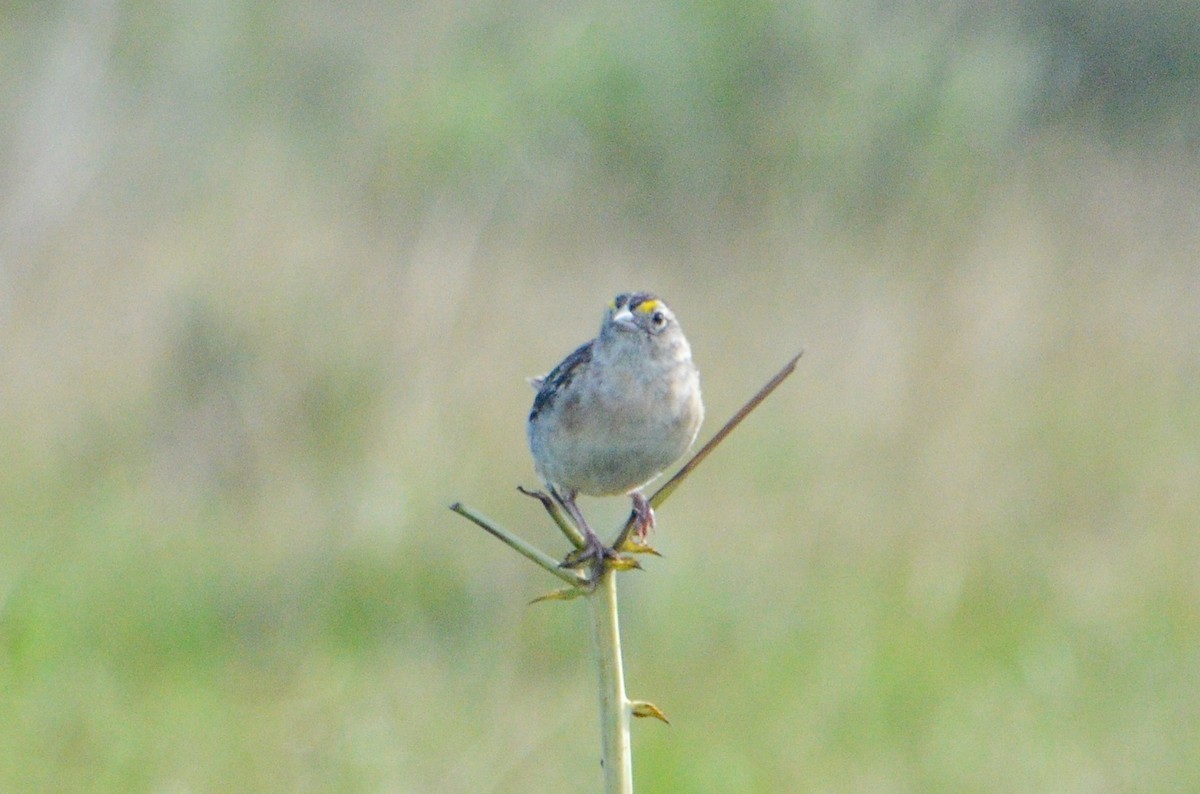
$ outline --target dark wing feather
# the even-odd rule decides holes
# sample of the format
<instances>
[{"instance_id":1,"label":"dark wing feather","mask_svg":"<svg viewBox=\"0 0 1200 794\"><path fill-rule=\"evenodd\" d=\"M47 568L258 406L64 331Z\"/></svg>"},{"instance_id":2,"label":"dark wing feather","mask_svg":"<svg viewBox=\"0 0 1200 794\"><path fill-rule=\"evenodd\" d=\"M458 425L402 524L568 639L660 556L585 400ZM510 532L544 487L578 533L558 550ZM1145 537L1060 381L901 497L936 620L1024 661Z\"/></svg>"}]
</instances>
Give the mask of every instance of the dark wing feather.
<instances>
[{"instance_id":1,"label":"dark wing feather","mask_svg":"<svg viewBox=\"0 0 1200 794\"><path fill-rule=\"evenodd\" d=\"M578 348L569 355L547 375L541 380L540 387L534 401L529 420L534 421L539 413L550 406L562 389L566 388L578 372L580 367L590 362L592 355L592 342L588 342Z\"/></svg>"}]
</instances>

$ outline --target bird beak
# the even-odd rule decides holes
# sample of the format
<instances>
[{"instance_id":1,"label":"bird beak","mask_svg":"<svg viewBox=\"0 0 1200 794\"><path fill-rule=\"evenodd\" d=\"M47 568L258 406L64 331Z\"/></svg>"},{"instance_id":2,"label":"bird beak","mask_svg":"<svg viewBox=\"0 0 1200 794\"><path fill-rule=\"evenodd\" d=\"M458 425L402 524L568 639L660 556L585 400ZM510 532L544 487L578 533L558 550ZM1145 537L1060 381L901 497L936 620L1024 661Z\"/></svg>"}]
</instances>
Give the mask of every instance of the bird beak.
<instances>
[{"instance_id":1,"label":"bird beak","mask_svg":"<svg viewBox=\"0 0 1200 794\"><path fill-rule=\"evenodd\" d=\"M625 330L637 330L637 325L632 314L628 308L622 308L613 315L612 323Z\"/></svg>"}]
</instances>

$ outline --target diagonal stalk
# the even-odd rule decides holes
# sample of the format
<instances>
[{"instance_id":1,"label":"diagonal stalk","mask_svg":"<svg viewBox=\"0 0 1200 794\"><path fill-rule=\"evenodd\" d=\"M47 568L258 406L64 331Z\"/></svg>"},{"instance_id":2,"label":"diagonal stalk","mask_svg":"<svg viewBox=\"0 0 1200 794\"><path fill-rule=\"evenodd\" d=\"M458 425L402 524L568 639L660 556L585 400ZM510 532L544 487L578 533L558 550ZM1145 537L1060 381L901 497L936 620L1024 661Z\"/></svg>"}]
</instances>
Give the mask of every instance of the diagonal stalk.
<instances>
[{"instance_id":1,"label":"diagonal stalk","mask_svg":"<svg viewBox=\"0 0 1200 794\"><path fill-rule=\"evenodd\" d=\"M536 490L530 490L518 485L517 490L522 494L538 500L567 539L577 550L585 547L585 536L548 493Z\"/></svg>"},{"instance_id":2,"label":"diagonal stalk","mask_svg":"<svg viewBox=\"0 0 1200 794\"><path fill-rule=\"evenodd\" d=\"M587 587L590 583L588 578L577 571L561 567L557 560L498 524L489 518L462 503L457 502L450 506L451 510L471 521L541 567L572 585L582 587Z\"/></svg>"},{"instance_id":3,"label":"diagonal stalk","mask_svg":"<svg viewBox=\"0 0 1200 794\"><path fill-rule=\"evenodd\" d=\"M792 373L803 354L802 349L773 377L732 416L725 424L698 452L648 499L652 509L661 505L726 437L780 385ZM636 524L637 518L636 513L631 513L613 545L617 550L624 546Z\"/></svg>"}]
</instances>

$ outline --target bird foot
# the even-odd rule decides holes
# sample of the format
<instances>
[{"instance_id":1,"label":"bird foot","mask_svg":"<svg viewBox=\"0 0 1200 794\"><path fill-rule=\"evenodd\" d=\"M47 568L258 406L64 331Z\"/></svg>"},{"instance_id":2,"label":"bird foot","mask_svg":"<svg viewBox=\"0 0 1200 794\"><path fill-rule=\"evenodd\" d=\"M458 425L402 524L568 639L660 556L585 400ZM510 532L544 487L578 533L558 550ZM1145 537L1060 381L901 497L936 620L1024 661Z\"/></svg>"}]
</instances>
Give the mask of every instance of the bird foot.
<instances>
[{"instance_id":1,"label":"bird foot","mask_svg":"<svg viewBox=\"0 0 1200 794\"><path fill-rule=\"evenodd\" d=\"M655 527L655 514L649 502L641 492L634 492L631 496L633 504L633 512L636 520L634 535L638 542L645 546L646 537L649 530Z\"/></svg>"},{"instance_id":2,"label":"bird foot","mask_svg":"<svg viewBox=\"0 0 1200 794\"><path fill-rule=\"evenodd\" d=\"M585 545L569 553L559 567L570 568L582 567L590 565L604 565L605 561L618 559L619 555L611 548L605 545L594 533L587 531L585 535Z\"/></svg>"},{"instance_id":3,"label":"bird foot","mask_svg":"<svg viewBox=\"0 0 1200 794\"><path fill-rule=\"evenodd\" d=\"M586 568L593 583L597 581L608 571L624 571L638 569L642 567L638 561L607 546L590 532L585 538L585 545L569 553L559 567L566 568Z\"/></svg>"}]
</instances>

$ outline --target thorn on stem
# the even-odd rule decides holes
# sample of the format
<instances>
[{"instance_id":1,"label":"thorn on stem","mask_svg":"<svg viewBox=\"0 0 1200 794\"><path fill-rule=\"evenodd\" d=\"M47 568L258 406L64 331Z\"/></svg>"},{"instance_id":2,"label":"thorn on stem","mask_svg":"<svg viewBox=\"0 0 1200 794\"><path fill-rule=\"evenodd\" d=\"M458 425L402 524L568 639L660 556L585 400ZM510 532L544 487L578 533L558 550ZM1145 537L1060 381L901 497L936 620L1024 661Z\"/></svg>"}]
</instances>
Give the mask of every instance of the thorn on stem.
<instances>
[{"instance_id":1,"label":"thorn on stem","mask_svg":"<svg viewBox=\"0 0 1200 794\"><path fill-rule=\"evenodd\" d=\"M670 726L670 721L662 710L654 704L644 701L635 701L631 703L631 713L634 717L641 718L652 718L657 719Z\"/></svg>"}]
</instances>

